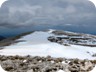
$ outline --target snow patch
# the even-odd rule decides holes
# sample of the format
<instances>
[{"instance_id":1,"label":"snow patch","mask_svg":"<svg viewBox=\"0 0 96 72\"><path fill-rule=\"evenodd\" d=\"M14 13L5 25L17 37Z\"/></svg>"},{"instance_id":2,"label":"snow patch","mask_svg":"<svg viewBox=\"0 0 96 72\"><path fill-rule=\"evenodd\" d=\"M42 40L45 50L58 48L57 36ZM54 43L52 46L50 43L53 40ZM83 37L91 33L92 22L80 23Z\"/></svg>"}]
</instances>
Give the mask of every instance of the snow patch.
<instances>
[{"instance_id":1,"label":"snow patch","mask_svg":"<svg viewBox=\"0 0 96 72\"><path fill-rule=\"evenodd\" d=\"M0 72L8 72L4 70L1 66L0 64Z\"/></svg>"},{"instance_id":2,"label":"snow patch","mask_svg":"<svg viewBox=\"0 0 96 72\"><path fill-rule=\"evenodd\" d=\"M84 46L74 45L66 46L56 43L51 42L47 40L48 37L54 35L47 32L37 31L33 33L22 37L23 38L21 38L16 41L20 41L21 40L25 42L21 42L8 46L7 45L4 49L0 50L0 55L17 55L24 56L28 55L37 56L47 56L49 55L53 57L60 57L71 58L86 59L92 60L96 59L96 57L92 57L93 54L96 53L96 47L90 47Z\"/></svg>"},{"instance_id":3,"label":"snow patch","mask_svg":"<svg viewBox=\"0 0 96 72\"><path fill-rule=\"evenodd\" d=\"M59 72L64 72L66 71L60 70L56 71Z\"/></svg>"},{"instance_id":4,"label":"snow patch","mask_svg":"<svg viewBox=\"0 0 96 72\"><path fill-rule=\"evenodd\" d=\"M96 64L92 71L89 72L96 72Z\"/></svg>"}]
</instances>

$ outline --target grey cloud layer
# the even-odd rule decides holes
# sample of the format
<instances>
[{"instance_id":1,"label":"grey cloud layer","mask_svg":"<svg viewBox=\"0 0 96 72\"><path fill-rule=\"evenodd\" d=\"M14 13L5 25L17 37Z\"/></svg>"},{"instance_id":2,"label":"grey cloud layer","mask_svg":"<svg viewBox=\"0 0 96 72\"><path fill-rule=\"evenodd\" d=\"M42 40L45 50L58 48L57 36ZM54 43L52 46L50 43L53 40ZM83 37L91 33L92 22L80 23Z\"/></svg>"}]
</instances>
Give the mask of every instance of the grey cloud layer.
<instances>
[{"instance_id":1,"label":"grey cloud layer","mask_svg":"<svg viewBox=\"0 0 96 72\"><path fill-rule=\"evenodd\" d=\"M66 26L67 24L74 25L81 25L85 26L89 25L87 26L95 25L96 27L95 23L96 25L96 11L95 7L92 3L87 0L9 0L3 4L0 10L0 26L10 27L21 26L26 26L43 25L52 25L56 26L60 25L64 26L64 25Z\"/></svg>"}]
</instances>

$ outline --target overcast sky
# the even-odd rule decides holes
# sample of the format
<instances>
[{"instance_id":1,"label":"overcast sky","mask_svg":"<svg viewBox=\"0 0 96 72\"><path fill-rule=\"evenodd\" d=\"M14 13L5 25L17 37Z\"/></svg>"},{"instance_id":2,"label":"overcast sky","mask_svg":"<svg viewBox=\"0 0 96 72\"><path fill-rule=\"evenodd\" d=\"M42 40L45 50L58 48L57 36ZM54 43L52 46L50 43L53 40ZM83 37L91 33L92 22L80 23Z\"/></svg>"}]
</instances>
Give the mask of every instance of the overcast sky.
<instances>
[{"instance_id":1,"label":"overcast sky","mask_svg":"<svg viewBox=\"0 0 96 72\"><path fill-rule=\"evenodd\" d=\"M74 28L79 28L79 30L83 28L82 27L91 30L89 31L94 31L96 28L96 9L93 3L87 0L9 0L5 2L4 2L0 9L0 29L1 27L0 31L1 33L1 30L4 30L4 32L9 31L7 30L11 31L11 29L15 31L16 31L16 28L22 28L24 31L24 28L29 28L29 27L33 29L34 30L35 28L35 30L39 28L40 29L45 28L43 29L50 28L64 29L63 28L66 30L66 28L73 28L75 30ZM81 31L83 32L82 29Z\"/></svg>"}]
</instances>

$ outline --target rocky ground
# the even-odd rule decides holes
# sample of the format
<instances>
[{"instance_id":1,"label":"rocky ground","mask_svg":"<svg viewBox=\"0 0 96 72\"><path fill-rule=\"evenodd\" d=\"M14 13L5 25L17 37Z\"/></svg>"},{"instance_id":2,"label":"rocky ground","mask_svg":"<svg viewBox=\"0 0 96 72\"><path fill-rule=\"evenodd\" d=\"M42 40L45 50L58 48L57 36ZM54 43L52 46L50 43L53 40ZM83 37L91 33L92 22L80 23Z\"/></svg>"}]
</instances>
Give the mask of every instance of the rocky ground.
<instances>
[{"instance_id":1,"label":"rocky ground","mask_svg":"<svg viewBox=\"0 0 96 72\"><path fill-rule=\"evenodd\" d=\"M41 57L37 56L33 57L28 55L29 56L0 56L0 63L1 65L6 71L11 72L57 72L59 70L64 70L66 72L88 72L93 69L95 64L96 64L96 63L95 59L94 61L85 60L73 59L59 58L54 58L50 56L45 57Z\"/></svg>"}]
</instances>

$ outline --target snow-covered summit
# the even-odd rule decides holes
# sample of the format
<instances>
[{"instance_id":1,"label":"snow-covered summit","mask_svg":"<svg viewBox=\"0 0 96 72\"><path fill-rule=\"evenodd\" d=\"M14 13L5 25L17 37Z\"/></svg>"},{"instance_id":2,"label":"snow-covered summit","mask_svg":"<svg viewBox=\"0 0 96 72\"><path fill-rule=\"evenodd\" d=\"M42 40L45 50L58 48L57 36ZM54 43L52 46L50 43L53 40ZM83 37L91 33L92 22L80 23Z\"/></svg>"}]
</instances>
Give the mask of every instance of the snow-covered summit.
<instances>
[{"instance_id":1,"label":"snow-covered summit","mask_svg":"<svg viewBox=\"0 0 96 72\"><path fill-rule=\"evenodd\" d=\"M51 30L48 31L36 31L23 36L19 37L16 39L15 40L16 42L8 46L5 46L4 49L0 50L0 55L21 55L25 56L25 55L40 56L47 56L49 55L53 57L58 57L73 58L85 59L89 59L91 60L96 59L96 55L95 57L96 51L96 47L83 46L71 44L67 46L65 45L60 44L55 42L52 42L48 40L48 37L53 36L57 37L59 36L63 37L61 36L67 36L63 34L59 35L61 34L57 35L59 34L54 34L55 31L55 33L58 31L53 30L49 31ZM73 34L75 33L70 33Z\"/></svg>"}]
</instances>

